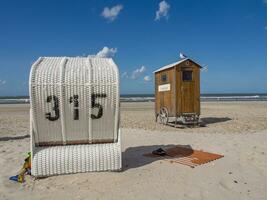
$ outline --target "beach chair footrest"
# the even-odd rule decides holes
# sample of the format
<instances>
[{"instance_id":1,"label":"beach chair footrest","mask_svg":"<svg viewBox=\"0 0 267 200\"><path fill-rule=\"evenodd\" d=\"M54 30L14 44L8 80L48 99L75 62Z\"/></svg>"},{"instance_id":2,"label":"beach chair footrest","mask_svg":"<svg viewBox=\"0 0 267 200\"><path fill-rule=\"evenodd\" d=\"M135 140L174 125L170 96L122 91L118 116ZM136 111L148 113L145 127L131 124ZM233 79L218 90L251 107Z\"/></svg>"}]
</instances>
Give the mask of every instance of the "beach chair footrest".
<instances>
[{"instance_id":1,"label":"beach chair footrest","mask_svg":"<svg viewBox=\"0 0 267 200\"><path fill-rule=\"evenodd\" d=\"M94 144L78 145L55 146L47 147L35 147L32 159L32 168L31 172L33 176L38 177L42 177L63 174L77 173L82 172L105 171L119 171L121 168L121 149L120 138L117 143Z\"/></svg>"}]
</instances>

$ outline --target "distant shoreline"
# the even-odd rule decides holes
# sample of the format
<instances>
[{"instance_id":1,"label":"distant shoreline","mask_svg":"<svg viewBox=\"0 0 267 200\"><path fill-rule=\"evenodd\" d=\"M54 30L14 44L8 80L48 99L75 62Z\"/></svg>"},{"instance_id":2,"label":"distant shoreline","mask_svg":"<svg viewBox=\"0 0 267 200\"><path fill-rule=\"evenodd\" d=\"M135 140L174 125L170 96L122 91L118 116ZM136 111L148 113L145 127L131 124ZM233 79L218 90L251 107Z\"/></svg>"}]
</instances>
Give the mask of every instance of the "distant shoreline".
<instances>
[{"instance_id":1,"label":"distant shoreline","mask_svg":"<svg viewBox=\"0 0 267 200\"><path fill-rule=\"evenodd\" d=\"M200 97L201 102L210 101L267 101L267 93L233 93L217 94L213 93L215 94L201 94L201 99ZM120 101L123 102L154 102L155 98L153 94L122 94L120 97ZM0 97L0 104L26 104L30 102L29 100L29 96L2 96L4 97Z\"/></svg>"},{"instance_id":2,"label":"distant shoreline","mask_svg":"<svg viewBox=\"0 0 267 200\"><path fill-rule=\"evenodd\" d=\"M267 93L229 93L227 94L201 94L200 98L201 102L212 101L267 101ZM155 98L153 94L122 94L120 97L120 102L154 102ZM0 97L0 104L26 104L30 102L29 97L27 96L6 96L4 97Z\"/></svg>"}]
</instances>

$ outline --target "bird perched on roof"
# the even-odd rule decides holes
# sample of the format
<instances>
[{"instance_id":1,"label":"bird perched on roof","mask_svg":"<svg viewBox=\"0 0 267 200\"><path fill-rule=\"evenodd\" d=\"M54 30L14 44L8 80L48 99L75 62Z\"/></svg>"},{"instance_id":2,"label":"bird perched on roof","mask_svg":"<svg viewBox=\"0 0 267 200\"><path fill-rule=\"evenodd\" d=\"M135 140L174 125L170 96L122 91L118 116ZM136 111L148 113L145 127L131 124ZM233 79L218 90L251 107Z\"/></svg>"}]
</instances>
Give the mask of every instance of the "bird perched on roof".
<instances>
[{"instance_id":1,"label":"bird perched on roof","mask_svg":"<svg viewBox=\"0 0 267 200\"><path fill-rule=\"evenodd\" d=\"M181 53L180 54L180 58L183 59L187 58L187 56L185 54Z\"/></svg>"}]
</instances>

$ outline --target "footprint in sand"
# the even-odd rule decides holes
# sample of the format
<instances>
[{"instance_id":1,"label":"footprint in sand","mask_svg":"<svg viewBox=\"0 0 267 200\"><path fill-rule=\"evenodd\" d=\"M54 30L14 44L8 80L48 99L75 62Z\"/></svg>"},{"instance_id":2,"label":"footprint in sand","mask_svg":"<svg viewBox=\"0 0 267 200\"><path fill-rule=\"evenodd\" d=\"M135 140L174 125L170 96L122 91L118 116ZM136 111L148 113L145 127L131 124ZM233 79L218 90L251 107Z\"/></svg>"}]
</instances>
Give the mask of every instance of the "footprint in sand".
<instances>
[{"instance_id":1,"label":"footprint in sand","mask_svg":"<svg viewBox=\"0 0 267 200\"><path fill-rule=\"evenodd\" d=\"M221 180L219 183L219 185L223 187L223 188L227 190L231 190L232 191L235 186L236 183L232 180L228 180L224 179L225 180Z\"/></svg>"}]
</instances>

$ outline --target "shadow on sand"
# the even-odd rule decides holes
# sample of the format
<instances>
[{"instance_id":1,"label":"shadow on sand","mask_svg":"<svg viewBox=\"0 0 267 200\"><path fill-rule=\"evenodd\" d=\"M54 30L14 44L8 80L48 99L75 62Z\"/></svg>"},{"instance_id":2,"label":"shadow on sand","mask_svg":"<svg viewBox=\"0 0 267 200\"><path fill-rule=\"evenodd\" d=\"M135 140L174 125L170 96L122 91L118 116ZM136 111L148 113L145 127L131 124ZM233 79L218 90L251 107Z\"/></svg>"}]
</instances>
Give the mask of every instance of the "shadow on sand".
<instances>
[{"instance_id":1,"label":"shadow on sand","mask_svg":"<svg viewBox=\"0 0 267 200\"><path fill-rule=\"evenodd\" d=\"M30 136L29 134L20 136L8 137L0 137L0 141L4 141L15 140L19 140L27 138L31 137Z\"/></svg>"},{"instance_id":2,"label":"shadow on sand","mask_svg":"<svg viewBox=\"0 0 267 200\"><path fill-rule=\"evenodd\" d=\"M216 123L224 122L232 120L231 118L227 117L203 117L205 118L201 118L202 123L205 125Z\"/></svg>"},{"instance_id":3,"label":"shadow on sand","mask_svg":"<svg viewBox=\"0 0 267 200\"><path fill-rule=\"evenodd\" d=\"M159 148L161 148L165 150L170 148L179 147L184 147L188 149L188 150L183 152L177 156L175 157L183 157L191 155L193 152L192 146L188 145L175 145L171 144L169 145L157 145L145 146L131 147L127 148L123 153L122 151L122 161L123 165L122 167L122 171L125 171L129 169L141 167L145 165L147 165L155 161L165 159L173 159L173 157L156 157L152 155L152 151L156 150ZM151 157L150 155L146 154L151 154Z\"/></svg>"},{"instance_id":4,"label":"shadow on sand","mask_svg":"<svg viewBox=\"0 0 267 200\"><path fill-rule=\"evenodd\" d=\"M210 124L218 123L223 122L229 121L232 120L231 118L227 117L204 117L199 120L201 120L200 123L196 124L184 124L180 121L177 121L176 125L175 122L176 121L171 121L166 125L173 127L185 129L183 128L190 128L205 127Z\"/></svg>"}]
</instances>

